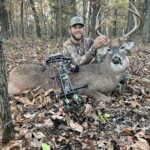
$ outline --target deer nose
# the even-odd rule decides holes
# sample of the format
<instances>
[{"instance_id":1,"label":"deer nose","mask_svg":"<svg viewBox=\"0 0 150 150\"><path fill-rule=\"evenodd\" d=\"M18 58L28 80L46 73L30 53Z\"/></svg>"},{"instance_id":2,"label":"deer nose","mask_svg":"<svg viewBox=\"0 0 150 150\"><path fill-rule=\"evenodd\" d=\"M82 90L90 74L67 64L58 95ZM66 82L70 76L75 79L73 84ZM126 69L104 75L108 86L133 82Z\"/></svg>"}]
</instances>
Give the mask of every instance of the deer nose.
<instances>
[{"instance_id":1,"label":"deer nose","mask_svg":"<svg viewBox=\"0 0 150 150\"><path fill-rule=\"evenodd\" d=\"M121 58L117 56L115 56L112 60L113 63L115 64L119 64L120 63L121 65Z\"/></svg>"}]
</instances>

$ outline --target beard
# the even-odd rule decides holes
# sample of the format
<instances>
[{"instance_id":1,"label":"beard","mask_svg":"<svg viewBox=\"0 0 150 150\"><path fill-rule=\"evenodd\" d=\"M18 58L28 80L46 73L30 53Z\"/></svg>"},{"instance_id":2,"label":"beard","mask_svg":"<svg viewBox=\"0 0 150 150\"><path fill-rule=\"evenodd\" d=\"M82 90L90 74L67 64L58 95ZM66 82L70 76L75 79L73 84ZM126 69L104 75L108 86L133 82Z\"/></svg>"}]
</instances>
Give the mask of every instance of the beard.
<instances>
[{"instance_id":1,"label":"beard","mask_svg":"<svg viewBox=\"0 0 150 150\"><path fill-rule=\"evenodd\" d=\"M71 34L74 40L79 41L83 38L83 35L80 36L82 37L77 37L73 34Z\"/></svg>"}]
</instances>

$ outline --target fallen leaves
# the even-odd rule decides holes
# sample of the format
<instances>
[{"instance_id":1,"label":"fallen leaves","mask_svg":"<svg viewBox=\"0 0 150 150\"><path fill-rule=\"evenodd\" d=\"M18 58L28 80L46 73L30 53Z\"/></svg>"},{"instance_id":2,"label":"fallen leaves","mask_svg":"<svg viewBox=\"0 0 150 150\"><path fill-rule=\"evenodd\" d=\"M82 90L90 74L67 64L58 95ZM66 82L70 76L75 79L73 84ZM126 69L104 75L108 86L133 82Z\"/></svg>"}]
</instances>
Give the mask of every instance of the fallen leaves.
<instances>
[{"instance_id":1,"label":"fallen leaves","mask_svg":"<svg viewBox=\"0 0 150 150\"><path fill-rule=\"evenodd\" d=\"M142 78L142 82L145 86L146 88L150 88L150 79L144 78Z\"/></svg>"},{"instance_id":2,"label":"fallen leaves","mask_svg":"<svg viewBox=\"0 0 150 150\"><path fill-rule=\"evenodd\" d=\"M72 130L77 131L81 133L83 132L83 127L77 123L75 122L72 121L74 120L69 120L68 123L69 126Z\"/></svg>"},{"instance_id":3,"label":"fallen leaves","mask_svg":"<svg viewBox=\"0 0 150 150\"><path fill-rule=\"evenodd\" d=\"M42 132L28 132L27 134L26 132L25 138L29 141L30 141L31 146L35 147L36 148L40 147L39 148L41 147L44 140L45 136Z\"/></svg>"},{"instance_id":4,"label":"fallen leaves","mask_svg":"<svg viewBox=\"0 0 150 150\"><path fill-rule=\"evenodd\" d=\"M36 114L33 114L27 113L23 115L26 119L33 119L34 118Z\"/></svg>"},{"instance_id":5,"label":"fallen leaves","mask_svg":"<svg viewBox=\"0 0 150 150\"><path fill-rule=\"evenodd\" d=\"M136 53L132 56L130 68L129 69L133 76L126 83L124 91L118 95L111 95L111 101L105 105L104 109L100 110L96 108L97 101L92 100L86 96L82 96L85 103L83 107L78 111L66 113L64 112L63 101L58 99L51 99L49 96L50 93L59 93L61 89L49 89L45 91L39 87L31 91L30 90L24 91L21 95L10 98L10 106L15 127L16 133L15 139L11 141L6 145L4 145L4 149L30 149L43 148L43 150L56 149L88 149L92 150L99 149L107 149L111 150L116 149L127 150L125 149L142 150L146 150L150 149L148 143L150 139L149 128L145 129L143 128L149 126L150 118L149 119L150 112L149 101L150 103L149 74L149 58L143 52L139 54L139 49L135 49ZM10 42L12 46L7 45L6 51L7 59L9 63L9 71L17 65L28 62L42 62L48 55L52 47L50 41L42 41L38 40L35 44L34 41L19 41L13 40L8 42ZM97 115L96 115L97 111L101 112ZM16 49L14 45L18 45ZM17 50L14 53L13 49Z\"/></svg>"},{"instance_id":6,"label":"fallen leaves","mask_svg":"<svg viewBox=\"0 0 150 150\"><path fill-rule=\"evenodd\" d=\"M93 106L89 104L85 104L85 108L84 112L87 116L91 116L94 111L93 107L91 107Z\"/></svg>"},{"instance_id":7,"label":"fallen leaves","mask_svg":"<svg viewBox=\"0 0 150 150\"><path fill-rule=\"evenodd\" d=\"M131 101L132 108L135 108L141 106L136 100L132 100L134 101Z\"/></svg>"},{"instance_id":8,"label":"fallen leaves","mask_svg":"<svg viewBox=\"0 0 150 150\"><path fill-rule=\"evenodd\" d=\"M134 150L150 150L150 147L148 143L145 139L141 138L138 137L137 140L134 141L134 144L131 145L131 148Z\"/></svg>"},{"instance_id":9,"label":"fallen leaves","mask_svg":"<svg viewBox=\"0 0 150 150\"><path fill-rule=\"evenodd\" d=\"M150 146L148 142L145 137L145 133L146 129L142 128L144 129L127 128L126 128L120 133L123 135L129 137L127 138L126 139L126 143L128 143L128 146L122 145L122 147L125 147L129 149L136 150L149 150L150 148Z\"/></svg>"}]
</instances>

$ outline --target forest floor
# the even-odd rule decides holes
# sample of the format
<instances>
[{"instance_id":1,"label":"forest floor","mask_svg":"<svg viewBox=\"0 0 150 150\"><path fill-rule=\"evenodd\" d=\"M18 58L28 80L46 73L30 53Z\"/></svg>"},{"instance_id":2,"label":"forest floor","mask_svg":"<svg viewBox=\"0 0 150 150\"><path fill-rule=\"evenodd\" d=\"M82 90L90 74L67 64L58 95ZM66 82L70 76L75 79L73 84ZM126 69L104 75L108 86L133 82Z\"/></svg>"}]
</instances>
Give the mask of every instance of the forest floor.
<instances>
[{"instance_id":1,"label":"forest floor","mask_svg":"<svg viewBox=\"0 0 150 150\"><path fill-rule=\"evenodd\" d=\"M53 90L45 91L39 88L32 90L33 91L28 90L17 96L9 97L10 107L16 132L15 139L11 140L8 144L3 145L3 150L14 149L41 149L41 145L44 150L52 149L65 150L130 150L128 149L137 150L150 150L150 48L149 50L150 45L143 45L137 42L138 43L131 52L129 71L130 75L128 79L124 84L121 92L115 92L109 95L111 102L106 104L106 108L100 108L96 106L96 101L94 101L85 95L80 96L84 101L84 105L78 111L70 113L65 113L63 107L62 100L50 99L47 93ZM45 40L40 40L26 39L22 41L21 39L9 39L4 45L8 69L8 73L16 66L24 63L35 62L42 63L43 61L49 54L58 50L57 45L52 44L56 42Z\"/></svg>"}]
</instances>

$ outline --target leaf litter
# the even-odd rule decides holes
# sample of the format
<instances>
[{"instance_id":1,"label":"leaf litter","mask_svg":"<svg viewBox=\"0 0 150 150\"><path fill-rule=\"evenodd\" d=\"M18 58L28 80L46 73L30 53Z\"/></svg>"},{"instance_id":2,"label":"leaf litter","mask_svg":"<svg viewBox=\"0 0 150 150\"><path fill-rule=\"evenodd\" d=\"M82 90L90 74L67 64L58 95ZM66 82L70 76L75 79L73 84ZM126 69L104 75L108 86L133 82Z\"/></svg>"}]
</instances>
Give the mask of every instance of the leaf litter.
<instances>
[{"instance_id":1,"label":"leaf litter","mask_svg":"<svg viewBox=\"0 0 150 150\"><path fill-rule=\"evenodd\" d=\"M3 145L3 150L24 149L42 149L44 147L48 149L71 150L100 150L98 149L107 150L150 150L150 81L150 58L149 45L145 46L140 44L134 48L132 56L130 56L130 66L128 70L130 74L124 83L123 81L120 86L109 96L111 98L110 102L105 104L104 107L98 107L96 101L93 100L85 95L79 95L84 101L84 106L77 111L65 113L62 100L58 99L57 97L52 99L48 96L50 92L58 92L58 89L50 89L45 91L39 87L33 90L28 90L16 96L9 97L10 106L12 117L16 132L15 139L13 139L7 144ZM12 39L7 41L4 45L8 68L8 72L20 64L31 62L34 63L43 63L43 60L51 53L58 51L57 46L47 40L37 40L27 39L23 41L19 39Z\"/></svg>"}]
</instances>

